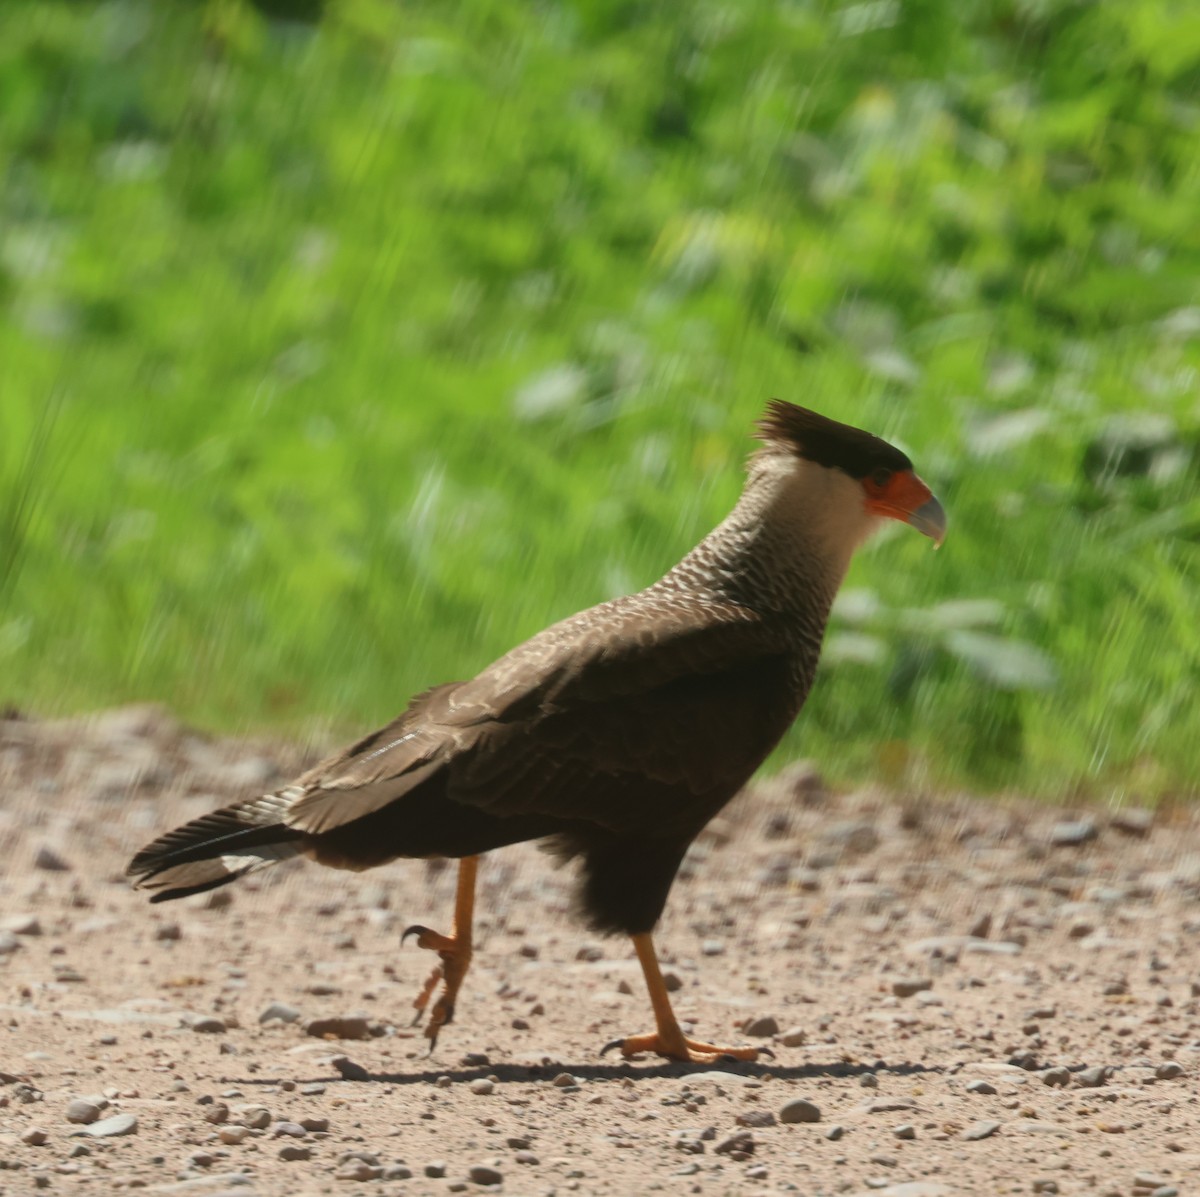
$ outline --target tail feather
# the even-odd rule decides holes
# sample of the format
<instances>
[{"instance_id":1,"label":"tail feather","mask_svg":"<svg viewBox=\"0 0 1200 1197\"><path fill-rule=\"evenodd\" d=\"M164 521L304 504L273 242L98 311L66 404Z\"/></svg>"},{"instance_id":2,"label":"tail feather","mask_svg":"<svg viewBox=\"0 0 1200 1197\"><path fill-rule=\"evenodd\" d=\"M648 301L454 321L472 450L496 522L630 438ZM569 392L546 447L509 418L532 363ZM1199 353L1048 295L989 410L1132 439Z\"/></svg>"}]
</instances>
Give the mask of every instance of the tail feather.
<instances>
[{"instance_id":1,"label":"tail feather","mask_svg":"<svg viewBox=\"0 0 1200 1197\"><path fill-rule=\"evenodd\" d=\"M202 816L161 836L134 856L126 871L134 880L135 887L156 890L152 900L158 902L206 891L306 851L308 835L286 826L279 818L295 799L295 793L285 789L277 794L263 796Z\"/></svg>"}]
</instances>

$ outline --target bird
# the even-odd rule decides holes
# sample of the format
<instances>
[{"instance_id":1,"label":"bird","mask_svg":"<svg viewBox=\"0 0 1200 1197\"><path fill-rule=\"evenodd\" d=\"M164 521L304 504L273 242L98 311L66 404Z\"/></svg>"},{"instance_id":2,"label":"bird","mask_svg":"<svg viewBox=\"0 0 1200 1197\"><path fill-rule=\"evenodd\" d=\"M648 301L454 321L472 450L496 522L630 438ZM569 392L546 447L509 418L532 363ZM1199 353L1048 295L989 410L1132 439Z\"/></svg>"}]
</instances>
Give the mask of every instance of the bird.
<instances>
[{"instance_id":1,"label":"bird","mask_svg":"<svg viewBox=\"0 0 1200 1197\"><path fill-rule=\"evenodd\" d=\"M763 1048L710 1043L684 1034L669 1000L653 936L684 854L697 834L746 784L799 714L812 686L831 606L856 549L889 520L905 522L940 545L947 530L945 512L903 451L869 432L775 398L756 425L757 448L748 458L745 486L729 516L661 578L637 593L612 599L551 625L467 680L439 685L416 695L398 718L316 765L282 788L203 815L157 838L133 857L127 874L157 902L201 893L296 856L355 872L405 858L450 858L459 861L453 919L448 934L413 925L401 937L438 954L438 961L413 1003L431 1050L453 1016L472 957L476 879L483 853L534 839L560 860L577 862L577 912L596 933L628 935L645 978L655 1029L609 1043L628 1059L650 1053L677 1061L756 1060Z\"/></svg>"}]
</instances>

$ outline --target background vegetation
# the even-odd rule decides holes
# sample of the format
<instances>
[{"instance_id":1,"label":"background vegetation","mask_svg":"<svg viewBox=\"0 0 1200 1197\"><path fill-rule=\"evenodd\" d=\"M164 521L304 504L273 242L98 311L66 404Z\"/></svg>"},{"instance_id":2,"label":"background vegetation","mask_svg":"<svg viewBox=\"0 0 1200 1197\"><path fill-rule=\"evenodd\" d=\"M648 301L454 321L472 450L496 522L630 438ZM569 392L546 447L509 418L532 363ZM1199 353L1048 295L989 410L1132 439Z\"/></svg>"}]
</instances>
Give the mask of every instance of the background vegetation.
<instances>
[{"instance_id":1,"label":"background vegetation","mask_svg":"<svg viewBox=\"0 0 1200 1197\"><path fill-rule=\"evenodd\" d=\"M858 561L832 631L822 682L785 751L814 756L831 775L1153 799L1196 792L1200 773L1200 218L1200 9L1168 0L763 0L545 0L331 0L327 5L31 1L0 7L0 700L43 714L152 698L209 727L353 732L392 715L415 689L474 670L555 617L651 581L722 516L737 495L750 424L773 394L808 404L903 442L950 511L951 535L941 554L903 528Z\"/></svg>"}]
</instances>

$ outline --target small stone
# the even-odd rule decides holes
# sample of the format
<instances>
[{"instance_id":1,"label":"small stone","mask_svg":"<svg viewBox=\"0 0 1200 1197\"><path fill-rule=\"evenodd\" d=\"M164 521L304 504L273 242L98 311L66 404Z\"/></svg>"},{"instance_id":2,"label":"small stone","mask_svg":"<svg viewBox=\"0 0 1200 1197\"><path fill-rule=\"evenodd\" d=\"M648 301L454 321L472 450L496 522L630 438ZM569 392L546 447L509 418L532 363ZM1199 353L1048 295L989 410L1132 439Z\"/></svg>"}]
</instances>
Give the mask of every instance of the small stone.
<instances>
[{"instance_id":1,"label":"small stone","mask_svg":"<svg viewBox=\"0 0 1200 1197\"><path fill-rule=\"evenodd\" d=\"M375 1180L382 1177L384 1170L381 1165L372 1165L359 1161L349 1163L339 1168L335 1174L335 1179L356 1182Z\"/></svg>"},{"instance_id":2,"label":"small stone","mask_svg":"<svg viewBox=\"0 0 1200 1197\"><path fill-rule=\"evenodd\" d=\"M745 1159L754 1153L756 1144L753 1134L746 1129L728 1137L716 1146L715 1153L729 1155L734 1159Z\"/></svg>"},{"instance_id":3,"label":"small stone","mask_svg":"<svg viewBox=\"0 0 1200 1197\"><path fill-rule=\"evenodd\" d=\"M221 1126L217 1133L219 1140L225 1145L238 1145L245 1141L249 1134L249 1128L241 1125L233 1125L229 1126Z\"/></svg>"},{"instance_id":4,"label":"small stone","mask_svg":"<svg viewBox=\"0 0 1200 1197\"><path fill-rule=\"evenodd\" d=\"M810 1101L803 1099L795 1099L786 1103L779 1111L779 1119L783 1124L815 1123L820 1121L821 1115L819 1107Z\"/></svg>"},{"instance_id":5,"label":"small stone","mask_svg":"<svg viewBox=\"0 0 1200 1197\"><path fill-rule=\"evenodd\" d=\"M977 1095L996 1095L997 1089L989 1082L982 1079L977 1079L968 1082L965 1087L965 1092Z\"/></svg>"},{"instance_id":6,"label":"small stone","mask_svg":"<svg viewBox=\"0 0 1200 1197\"><path fill-rule=\"evenodd\" d=\"M1173 1185L1163 1185L1151 1191L1150 1197L1178 1197L1179 1189Z\"/></svg>"},{"instance_id":7,"label":"small stone","mask_svg":"<svg viewBox=\"0 0 1200 1197\"><path fill-rule=\"evenodd\" d=\"M596 962L604 959L604 952L602 947L597 944L585 944L578 949L575 958L577 961L588 962Z\"/></svg>"},{"instance_id":8,"label":"small stone","mask_svg":"<svg viewBox=\"0 0 1200 1197\"><path fill-rule=\"evenodd\" d=\"M564 1072L556 1075L552 1080L551 1085L562 1088L578 1085L576 1079L569 1073Z\"/></svg>"},{"instance_id":9,"label":"small stone","mask_svg":"<svg viewBox=\"0 0 1200 1197\"><path fill-rule=\"evenodd\" d=\"M138 1129L138 1121L135 1115L128 1113L122 1113L95 1122L72 1133L76 1135L87 1135L95 1137L114 1137L128 1135L136 1133Z\"/></svg>"},{"instance_id":10,"label":"small stone","mask_svg":"<svg viewBox=\"0 0 1200 1197\"><path fill-rule=\"evenodd\" d=\"M1182 1075L1184 1071L1183 1067L1178 1063L1174 1061L1167 1061L1158 1065L1155 1071L1155 1075L1157 1079L1164 1080L1174 1079Z\"/></svg>"},{"instance_id":11,"label":"small stone","mask_svg":"<svg viewBox=\"0 0 1200 1197\"><path fill-rule=\"evenodd\" d=\"M280 1148L278 1155L280 1159L287 1161L306 1161L312 1158L312 1148L306 1145L294 1144L287 1144Z\"/></svg>"},{"instance_id":12,"label":"small stone","mask_svg":"<svg viewBox=\"0 0 1200 1197\"><path fill-rule=\"evenodd\" d=\"M1088 1088L1097 1088L1103 1086L1111 1074L1111 1069L1105 1066L1094 1066L1074 1074L1076 1083L1079 1087Z\"/></svg>"},{"instance_id":13,"label":"small stone","mask_svg":"<svg viewBox=\"0 0 1200 1197\"><path fill-rule=\"evenodd\" d=\"M709 938L702 941L701 949L703 956L712 957L723 955L726 949L724 943L719 940Z\"/></svg>"},{"instance_id":14,"label":"small stone","mask_svg":"<svg viewBox=\"0 0 1200 1197\"><path fill-rule=\"evenodd\" d=\"M330 1121L327 1117L315 1116L304 1117L299 1119L299 1124L307 1131L311 1133L323 1133L328 1132L330 1125Z\"/></svg>"},{"instance_id":15,"label":"small stone","mask_svg":"<svg viewBox=\"0 0 1200 1197\"><path fill-rule=\"evenodd\" d=\"M478 1052L468 1052L462 1057L461 1062L464 1066L471 1067L482 1067L490 1064L490 1058L486 1053Z\"/></svg>"},{"instance_id":16,"label":"small stone","mask_svg":"<svg viewBox=\"0 0 1200 1197\"><path fill-rule=\"evenodd\" d=\"M965 1141L977 1141L985 1139L993 1135L1001 1127L999 1122L985 1120L977 1122L962 1132L961 1138Z\"/></svg>"},{"instance_id":17,"label":"small stone","mask_svg":"<svg viewBox=\"0 0 1200 1197\"><path fill-rule=\"evenodd\" d=\"M865 1072L859 1078L859 1085L864 1088L873 1089L878 1087L878 1079L874 1073L870 1072Z\"/></svg>"},{"instance_id":18,"label":"small stone","mask_svg":"<svg viewBox=\"0 0 1200 1197\"><path fill-rule=\"evenodd\" d=\"M767 1167L760 1165L748 1169L745 1174L748 1180L765 1180L769 1175L769 1171Z\"/></svg>"},{"instance_id":19,"label":"small stone","mask_svg":"<svg viewBox=\"0 0 1200 1197\"><path fill-rule=\"evenodd\" d=\"M273 1020L278 1020L284 1023L289 1024L298 1021L300 1017L300 1011L294 1007L282 1002L272 1001L258 1014L258 1020L260 1024Z\"/></svg>"},{"instance_id":20,"label":"small stone","mask_svg":"<svg viewBox=\"0 0 1200 1197\"><path fill-rule=\"evenodd\" d=\"M385 1168L382 1179L391 1181L412 1179L413 1175L412 1169L399 1163Z\"/></svg>"},{"instance_id":21,"label":"small stone","mask_svg":"<svg viewBox=\"0 0 1200 1197\"><path fill-rule=\"evenodd\" d=\"M33 936L40 936L43 932L38 916L34 914L21 914L5 918L0 926L4 930L16 935Z\"/></svg>"},{"instance_id":22,"label":"small stone","mask_svg":"<svg viewBox=\"0 0 1200 1197\"><path fill-rule=\"evenodd\" d=\"M169 942L174 942L179 941L182 937L182 931L180 925L175 922L161 923L155 928L154 937L156 941Z\"/></svg>"},{"instance_id":23,"label":"small stone","mask_svg":"<svg viewBox=\"0 0 1200 1197\"><path fill-rule=\"evenodd\" d=\"M776 1117L771 1111L763 1109L752 1109L736 1114L735 1123L741 1127L761 1128L776 1125Z\"/></svg>"},{"instance_id":24,"label":"small stone","mask_svg":"<svg viewBox=\"0 0 1200 1197\"><path fill-rule=\"evenodd\" d=\"M1049 841L1052 846L1061 847L1080 846L1096 838L1098 834L1098 827L1094 820L1087 818L1079 820L1063 821L1054 824L1049 835Z\"/></svg>"},{"instance_id":25,"label":"small stone","mask_svg":"<svg viewBox=\"0 0 1200 1197\"><path fill-rule=\"evenodd\" d=\"M77 1098L68 1103L65 1116L68 1122L85 1125L96 1122L100 1117L102 1110L102 1106L86 1098Z\"/></svg>"},{"instance_id":26,"label":"small stone","mask_svg":"<svg viewBox=\"0 0 1200 1197\"><path fill-rule=\"evenodd\" d=\"M266 1129L271 1123L271 1115L268 1109L260 1105L248 1104L237 1108L233 1114L233 1122L251 1129L262 1130Z\"/></svg>"},{"instance_id":27,"label":"small stone","mask_svg":"<svg viewBox=\"0 0 1200 1197\"><path fill-rule=\"evenodd\" d=\"M891 987L893 994L898 997L905 998L910 997L918 993L932 988L932 980L928 978L908 978L894 980Z\"/></svg>"},{"instance_id":28,"label":"small stone","mask_svg":"<svg viewBox=\"0 0 1200 1197\"><path fill-rule=\"evenodd\" d=\"M807 1043L808 1035L806 1029L799 1027L794 1027L780 1033L778 1037L778 1042L785 1047L799 1047L803 1046Z\"/></svg>"},{"instance_id":29,"label":"small stone","mask_svg":"<svg viewBox=\"0 0 1200 1197\"><path fill-rule=\"evenodd\" d=\"M213 1016L207 1016L193 1020L190 1028L194 1033L209 1034L223 1034L226 1030L226 1023L220 1018Z\"/></svg>"},{"instance_id":30,"label":"small stone","mask_svg":"<svg viewBox=\"0 0 1200 1197\"><path fill-rule=\"evenodd\" d=\"M304 1024L305 1032L312 1037L352 1040L364 1040L371 1037L370 1021L364 1016L352 1015L312 1019Z\"/></svg>"},{"instance_id":31,"label":"small stone","mask_svg":"<svg viewBox=\"0 0 1200 1197\"><path fill-rule=\"evenodd\" d=\"M468 1179L475 1184L483 1186L492 1185L500 1185L503 1181L503 1175L498 1169L485 1165L472 1165L468 1171Z\"/></svg>"},{"instance_id":32,"label":"small stone","mask_svg":"<svg viewBox=\"0 0 1200 1197\"><path fill-rule=\"evenodd\" d=\"M1114 813L1110 820L1111 827L1129 836L1142 837L1148 835L1152 828L1155 815L1153 810L1142 808L1124 808Z\"/></svg>"},{"instance_id":33,"label":"small stone","mask_svg":"<svg viewBox=\"0 0 1200 1197\"><path fill-rule=\"evenodd\" d=\"M1039 1076L1044 1085L1052 1087L1065 1087L1070 1084L1071 1074L1067 1068L1059 1066L1045 1070Z\"/></svg>"},{"instance_id":34,"label":"small stone","mask_svg":"<svg viewBox=\"0 0 1200 1197\"><path fill-rule=\"evenodd\" d=\"M35 1146L42 1146L48 1141L49 1137L48 1132L41 1128L34 1126L25 1130L21 1135L21 1140L28 1145Z\"/></svg>"},{"instance_id":35,"label":"small stone","mask_svg":"<svg viewBox=\"0 0 1200 1197\"><path fill-rule=\"evenodd\" d=\"M53 848L48 845L41 845L35 854L34 863L35 867L46 871L63 872L71 871L71 865Z\"/></svg>"},{"instance_id":36,"label":"small stone","mask_svg":"<svg viewBox=\"0 0 1200 1197\"><path fill-rule=\"evenodd\" d=\"M777 1020L770 1014L749 1019L743 1025L742 1030L748 1037L767 1038L779 1034L779 1026Z\"/></svg>"},{"instance_id":37,"label":"small stone","mask_svg":"<svg viewBox=\"0 0 1200 1197\"><path fill-rule=\"evenodd\" d=\"M21 942L13 932L6 930L0 930L0 956L8 955L17 951L22 947Z\"/></svg>"},{"instance_id":38,"label":"small stone","mask_svg":"<svg viewBox=\"0 0 1200 1197\"><path fill-rule=\"evenodd\" d=\"M893 1136L901 1140L912 1140L916 1138L916 1132L915 1127L911 1124L902 1124L892 1129Z\"/></svg>"},{"instance_id":39,"label":"small stone","mask_svg":"<svg viewBox=\"0 0 1200 1197\"><path fill-rule=\"evenodd\" d=\"M830 1126L823 1132L824 1138L830 1141L838 1141L844 1137L846 1131L845 1127L839 1124L835 1124Z\"/></svg>"},{"instance_id":40,"label":"small stone","mask_svg":"<svg viewBox=\"0 0 1200 1197\"><path fill-rule=\"evenodd\" d=\"M362 1082L369 1081L371 1077L369 1071L363 1066L343 1055L332 1058L331 1064L343 1079L350 1081Z\"/></svg>"},{"instance_id":41,"label":"small stone","mask_svg":"<svg viewBox=\"0 0 1200 1197\"><path fill-rule=\"evenodd\" d=\"M668 971L663 974L664 986L668 992L676 992L683 988L683 981L674 971Z\"/></svg>"},{"instance_id":42,"label":"small stone","mask_svg":"<svg viewBox=\"0 0 1200 1197\"><path fill-rule=\"evenodd\" d=\"M472 1094L479 1095L488 1095L492 1093L495 1087L494 1082L486 1078L478 1078L471 1081L469 1085L469 1090Z\"/></svg>"},{"instance_id":43,"label":"small stone","mask_svg":"<svg viewBox=\"0 0 1200 1197\"><path fill-rule=\"evenodd\" d=\"M202 1114L204 1121L214 1125L223 1123L227 1121L229 1114L229 1106L222 1102L214 1102L205 1108Z\"/></svg>"},{"instance_id":44,"label":"small stone","mask_svg":"<svg viewBox=\"0 0 1200 1197\"><path fill-rule=\"evenodd\" d=\"M441 1178L445 1177L447 1165L444 1161L438 1160L425 1165L423 1171L424 1175L429 1178Z\"/></svg>"},{"instance_id":45,"label":"small stone","mask_svg":"<svg viewBox=\"0 0 1200 1197\"><path fill-rule=\"evenodd\" d=\"M517 1163L525 1165L536 1165L540 1163L539 1157L531 1151L527 1150L520 1150L515 1153L514 1159Z\"/></svg>"},{"instance_id":46,"label":"small stone","mask_svg":"<svg viewBox=\"0 0 1200 1197\"><path fill-rule=\"evenodd\" d=\"M1040 1178L1034 1180L1032 1184L1033 1193L1058 1194L1060 1190L1056 1181L1048 1178Z\"/></svg>"},{"instance_id":47,"label":"small stone","mask_svg":"<svg viewBox=\"0 0 1200 1197\"><path fill-rule=\"evenodd\" d=\"M289 1121L282 1121L275 1123L271 1132L277 1137L289 1137L302 1138L308 1133L306 1128L302 1125L298 1123Z\"/></svg>"}]
</instances>

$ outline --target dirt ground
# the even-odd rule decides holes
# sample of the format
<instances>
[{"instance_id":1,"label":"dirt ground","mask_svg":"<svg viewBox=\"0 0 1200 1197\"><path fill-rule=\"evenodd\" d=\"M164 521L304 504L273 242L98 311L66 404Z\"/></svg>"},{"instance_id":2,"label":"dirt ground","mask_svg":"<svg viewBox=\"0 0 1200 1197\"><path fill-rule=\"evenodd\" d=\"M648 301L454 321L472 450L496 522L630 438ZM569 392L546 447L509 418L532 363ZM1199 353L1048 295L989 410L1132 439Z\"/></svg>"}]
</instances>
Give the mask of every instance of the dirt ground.
<instances>
[{"instance_id":1,"label":"dirt ground","mask_svg":"<svg viewBox=\"0 0 1200 1197\"><path fill-rule=\"evenodd\" d=\"M0 836L7 866L0 888L0 1195L95 1193L434 1195L495 1189L506 1194L860 1194L912 1197L1029 1192L1167 1197L1200 1191L1200 1105L1197 1100L1200 823L1192 812L1058 811L1039 806L828 793L813 770L798 765L747 794L694 845L657 936L680 1014L703 1037L769 1045L776 1055L759 1065L680 1066L599 1056L605 1041L651 1027L649 1005L627 942L593 938L570 920L570 876L529 845L493 854L482 864L476 958L456 1014L431 1058L409 1019L431 955L398 940L410 922L448 930L454 870L434 862L402 862L362 876L291 864L212 894L152 907L121 876L130 853L158 832L232 798L276 785L302 763L300 750L199 737L156 710L137 707L70 723L0 719Z\"/></svg>"}]
</instances>

